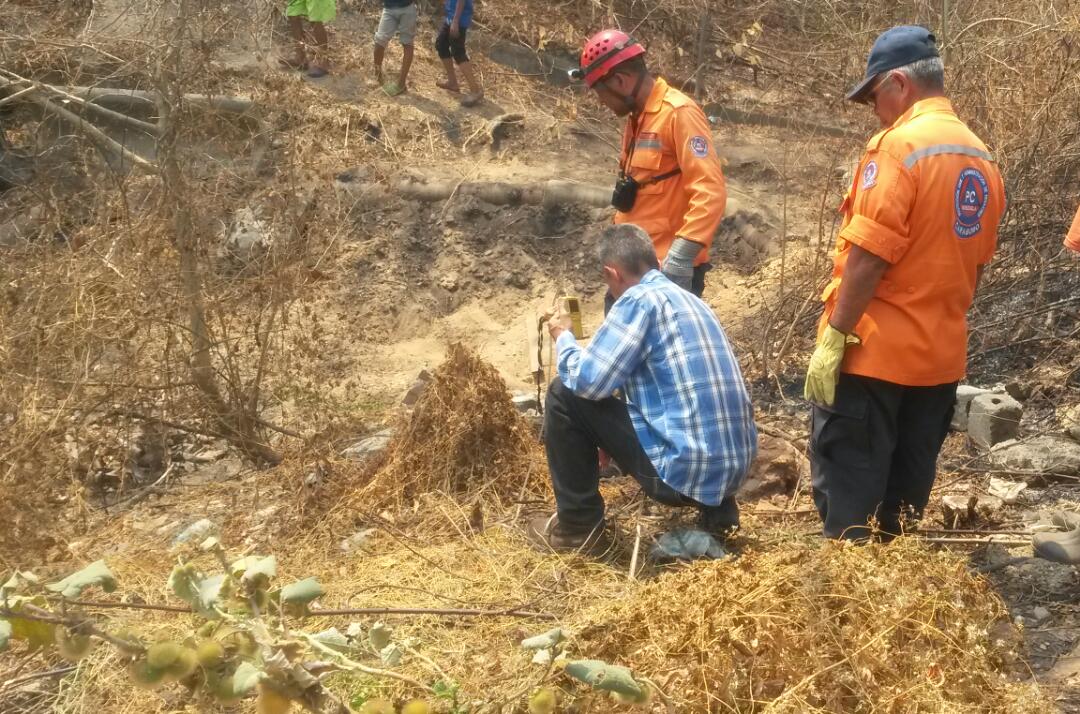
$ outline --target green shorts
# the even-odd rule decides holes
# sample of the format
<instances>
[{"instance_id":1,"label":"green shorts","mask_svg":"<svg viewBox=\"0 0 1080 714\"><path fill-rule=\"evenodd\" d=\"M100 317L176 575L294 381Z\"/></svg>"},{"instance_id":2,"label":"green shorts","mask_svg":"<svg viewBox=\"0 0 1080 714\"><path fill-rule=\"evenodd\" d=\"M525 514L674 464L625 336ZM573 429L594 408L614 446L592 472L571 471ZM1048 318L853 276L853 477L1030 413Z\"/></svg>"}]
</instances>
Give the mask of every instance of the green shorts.
<instances>
[{"instance_id":1,"label":"green shorts","mask_svg":"<svg viewBox=\"0 0 1080 714\"><path fill-rule=\"evenodd\" d=\"M327 23L332 22L336 16L336 0L288 0L286 10L286 17L305 17L309 22Z\"/></svg>"}]
</instances>

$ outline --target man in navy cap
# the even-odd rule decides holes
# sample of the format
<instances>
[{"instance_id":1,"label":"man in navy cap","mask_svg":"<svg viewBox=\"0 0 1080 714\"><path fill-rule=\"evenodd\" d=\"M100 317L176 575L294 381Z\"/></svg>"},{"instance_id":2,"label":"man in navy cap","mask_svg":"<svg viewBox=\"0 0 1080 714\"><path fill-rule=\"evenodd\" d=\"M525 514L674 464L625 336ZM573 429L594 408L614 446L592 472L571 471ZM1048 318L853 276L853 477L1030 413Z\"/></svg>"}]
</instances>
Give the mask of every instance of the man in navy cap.
<instances>
[{"instance_id":1,"label":"man in navy cap","mask_svg":"<svg viewBox=\"0 0 1080 714\"><path fill-rule=\"evenodd\" d=\"M923 27L903 26L890 29L876 39L870 54L865 78L847 97L872 106L883 127L869 142L842 207L844 218L837 240L832 277L822 296L825 307L807 374L805 395L812 403L810 451L815 502L829 538L891 538L916 522L926 505L935 478L937 457L951 421L957 384L966 371L967 315L980 275L995 251L999 221L1005 208L1004 182L986 147L957 116L944 92L944 69L933 35Z\"/></svg>"}]
</instances>

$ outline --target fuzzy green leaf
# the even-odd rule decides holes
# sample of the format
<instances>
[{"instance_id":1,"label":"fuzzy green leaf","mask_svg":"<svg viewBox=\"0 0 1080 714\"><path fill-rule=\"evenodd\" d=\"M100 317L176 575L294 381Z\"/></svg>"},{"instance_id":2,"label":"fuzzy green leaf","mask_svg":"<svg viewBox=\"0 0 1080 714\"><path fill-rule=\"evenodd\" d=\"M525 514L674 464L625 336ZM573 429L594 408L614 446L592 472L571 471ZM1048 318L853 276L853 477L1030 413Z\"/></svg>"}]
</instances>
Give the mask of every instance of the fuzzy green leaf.
<instances>
[{"instance_id":1,"label":"fuzzy green leaf","mask_svg":"<svg viewBox=\"0 0 1080 714\"><path fill-rule=\"evenodd\" d=\"M254 556L245 557L232 565L232 571L234 576L242 574L241 578L243 582L259 587L265 587L269 580L276 576L276 557L271 555L266 557Z\"/></svg>"},{"instance_id":2,"label":"fuzzy green leaf","mask_svg":"<svg viewBox=\"0 0 1080 714\"><path fill-rule=\"evenodd\" d=\"M0 652L6 651L9 641L12 636L12 624L6 620L0 620Z\"/></svg>"},{"instance_id":3,"label":"fuzzy green leaf","mask_svg":"<svg viewBox=\"0 0 1080 714\"><path fill-rule=\"evenodd\" d=\"M281 602L290 604L307 605L324 594L324 590L316 578L310 577L303 580L293 583L282 588L280 595Z\"/></svg>"},{"instance_id":4,"label":"fuzzy green leaf","mask_svg":"<svg viewBox=\"0 0 1080 714\"><path fill-rule=\"evenodd\" d=\"M539 635L522 640L521 645L524 649L531 650L542 650L551 648L558 644L563 638L563 632L561 628L556 628Z\"/></svg>"},{"instance_id":5,"label":"fuzzy green leaf","mask_svg":"<svg viewBox=\"0 0 1080 714\"><path fill-rule=\"evenodd\" d=\"M249 662L242 662L237 668L232 678L233 686L233 694L238 697L243 697L252 691L265 677L265 673Z\"/></svg>"},{"instance_id":6,"label":"fuzzy green leaf","mask_svg":"<svg viewBox=\"0 0 1080 714\"><path fill-rule=\"evenodd\" d=\"M396 643L392 643L383 648L379 653L383 664L389 667L394 667L400 664L405 651Z\"/></svg>"},{"instance_id":7,"label":"fuzzy green leaf","mask_svg":"<svg viewBox=\"0 0 1080 714\"><path fill-rule=\"evenodd\" d=\"M11 617L9 621L11 628L11 638L26 641L31 650L36 650L53 644L55 635L55 626L49 623L18 617Z\"/></svg>"},{"instance_id":8,"label":"fuzzy green leaf","mask_svg":"<svg viewBox=\"0 0 1080 714\"><path fill-rule=\"evenodd\" d=\"M369 630L369 641L373 649L380 652L391 644L392 629L382 622L375 622Z\"/></svg>"},{"instance_id":9,"label":"fuzzy green leaf","mask_svg":"<svg viewBox=\"0 0 1080 714\"><path fill-rule=\"evenodd\" d=\"M27 571L20 571L16 570L13 574L0 588L0 600L4 600L18 593L24 592L41 581L31 572Z\"/></svg>"},{"instance_id":10,"label":"fuzzy green leaf","mask_svg":"<svg viewBox=\"0 0 1080 714\"><path fill-rule=\"evenodd\" d=\"M65 599L77 599L87 587L97 586L109 594L118 587L115 577L103 560L98 560L85 568L70 575L57 583L46 585L47 590L60 593Z\"/></svg>"},{"instance_id":11,"label":"fuzzy green leaf","mask_svg":"<svg viewBox=\"0 0 1080 714\"><path fill-rule=\"evenodd\" d=\"M205 578L191 565L175 566L169 577L169 586L176 595L203 616L209 619L214 619L218 617L217 606L228 595L228 581L224 573Z\"/></svg>"},{"instance_id":12,"label":"fuzzy green leaf","mask_svg":"<svg viewBox=\"0 0 1080 714\"><path fill-rule=\"evenodd\" d=\"M613 665L597 660L578 660L567 663L564 671L571 676L585 682L598 689L615 692L636 699L642 697L642 686L634 679L630 670L624 667Z\"/></svg>"},{"instance_id":13,"label":"fuzzy green leaf","mask_svg":"<svg viewBox=\"0 0 1080 714\"><path fill-rule=\"evenodd\" d=\"M335 627L315 634L312 637L324 645L338 651L345 651L353 648L347 637Z\"/></svg>"}]
</instances>

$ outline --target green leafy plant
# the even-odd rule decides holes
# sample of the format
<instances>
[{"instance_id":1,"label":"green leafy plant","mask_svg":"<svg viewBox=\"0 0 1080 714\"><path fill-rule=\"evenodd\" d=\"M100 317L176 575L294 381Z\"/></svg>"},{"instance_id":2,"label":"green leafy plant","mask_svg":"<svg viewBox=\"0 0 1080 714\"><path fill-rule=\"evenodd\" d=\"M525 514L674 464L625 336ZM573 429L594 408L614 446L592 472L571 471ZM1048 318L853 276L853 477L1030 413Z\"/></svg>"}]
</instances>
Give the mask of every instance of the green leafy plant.
<instances>
[{"instance_id":1,"label":"green leafy plant","mask_svg":"<svg viewBox=\"0 0 1080 714\"><path fill-rule=\"evenodd\" d=\"M168 591L187 605L196 620L189 633L178 627L156 632L109 632L102 621L86 611L105 604L83 601L84 594L94 589L109 593L117 590L117 579L104 561L98 561L53 583L44 584L32 573L18 570L0 586L0 652L19 641L30 651L53 647L65 660L76 662L90 655L101 642L115 649L134 686L150 690L175 683L187 690L189 698L227 703L254 697L258 713L279 714L296 706L313 711L351 711L322 684L321 677L333 672L355 672L371 679L392 678L424 693L438 695L438 690L400 673L367 665L355 658L378 658L384 668L397 666L408 646L393 641L392 630L379 622L369 627L367 645L332 628L311 635L296 626L325 591L316 578L308 577L276 589L277 563L274 556L251 555L233 560L214 536L198 545L198 552L215 555L219 568L209 571L190 560L180 559L168 577ZM418 714L432 711L423 700L413 700L403 711ZM124 604L129 608L161 608L154 605ZM392 704L386 711L398 714ZM368 702L359 711L369 710Z\"/></svg>"}]
</instances>

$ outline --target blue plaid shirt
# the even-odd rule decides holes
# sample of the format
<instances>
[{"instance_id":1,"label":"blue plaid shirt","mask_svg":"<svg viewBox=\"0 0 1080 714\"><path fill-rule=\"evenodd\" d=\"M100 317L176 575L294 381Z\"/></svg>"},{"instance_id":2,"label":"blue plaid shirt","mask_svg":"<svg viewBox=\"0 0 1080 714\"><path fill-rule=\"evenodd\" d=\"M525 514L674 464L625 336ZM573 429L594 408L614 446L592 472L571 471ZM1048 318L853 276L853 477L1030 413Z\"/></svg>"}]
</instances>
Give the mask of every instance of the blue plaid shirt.
<instances>
[{"instance_id":1,"label":"blue plaid shirt","mask_svg":"<svg viewBox=\"0 0 1080 714\"><path fill-rule=\"evenodd\" d=\"M623 388L632 423L641 445L665 483L684 495L706 505L717 505L741 485L756 454L757 437L752 408L741 372L718 319L702 300L675 285L655 269L650 271L614 303L607 317L587 347L582 348L568 330L562 333L556 343L558 374L564 384L579 397L596 400L612 396L617 389Z\"/></svg>"}]
</instances>

